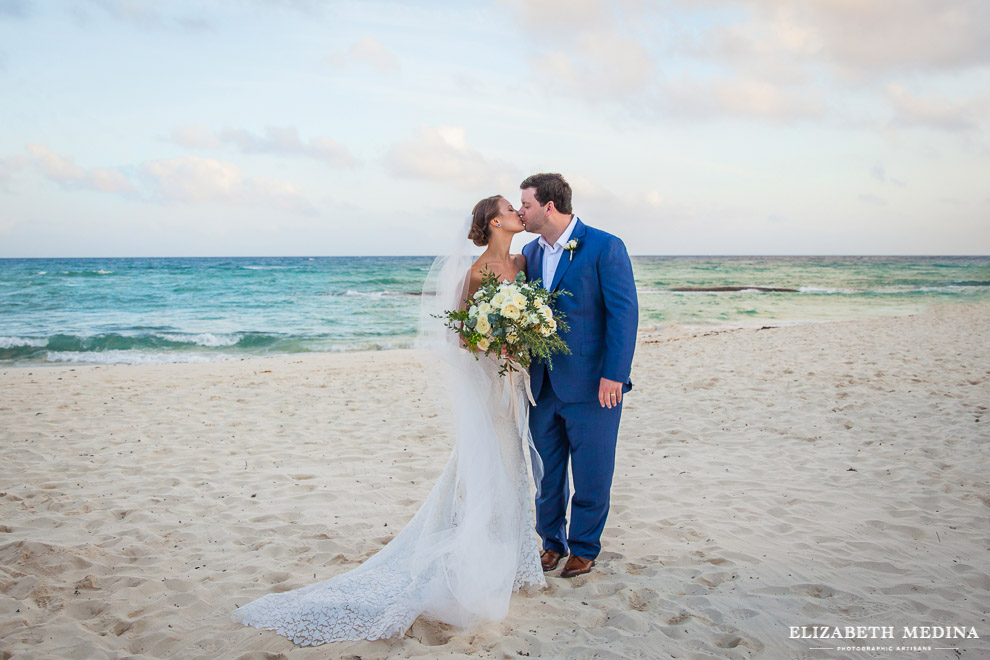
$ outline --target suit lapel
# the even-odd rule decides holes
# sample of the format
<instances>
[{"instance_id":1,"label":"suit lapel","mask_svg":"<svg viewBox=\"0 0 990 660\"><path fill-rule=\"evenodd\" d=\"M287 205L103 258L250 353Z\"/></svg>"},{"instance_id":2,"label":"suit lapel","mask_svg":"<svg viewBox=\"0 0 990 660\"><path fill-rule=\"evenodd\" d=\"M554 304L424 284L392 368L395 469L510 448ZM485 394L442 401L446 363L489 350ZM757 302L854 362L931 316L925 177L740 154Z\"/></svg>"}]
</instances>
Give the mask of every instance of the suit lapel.
<instances>
[{"instance_id":1,"label":"suit lapel","mask_svg":"<svg viewBox=\"0 0 990 660\"><path fill-rule=\"evenodd\" d=\"M574 252L569 252L565 250L561 256L556 269L550 291L556 290L570 266L570 265L580 248L579 246ZM578 219L569 240L582 238L585 233L585 225Z\"/></svg>"},{"instance_id":2,"label":"suit lapel","mask_svg":"<svg viewBox=\"0 0 990 660\"><path fill-rule=\"evenodd\" d=\"M527 258L528 281L532 282L533 280L542 278L542 267L543 251L537 240L530 244L532 247L530 251L531 258Z\"/></svg>"}]
</instances>

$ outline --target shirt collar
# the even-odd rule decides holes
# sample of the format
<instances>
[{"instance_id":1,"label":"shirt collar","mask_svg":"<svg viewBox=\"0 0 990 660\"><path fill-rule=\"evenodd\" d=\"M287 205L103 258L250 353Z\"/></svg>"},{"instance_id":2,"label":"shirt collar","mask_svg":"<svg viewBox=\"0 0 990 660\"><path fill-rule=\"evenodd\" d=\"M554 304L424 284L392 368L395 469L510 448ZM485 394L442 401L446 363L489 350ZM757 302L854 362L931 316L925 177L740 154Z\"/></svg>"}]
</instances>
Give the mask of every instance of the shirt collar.
<instances>
[{"instance_id":1,"label":"shirt collar","mask_svg":"<svg viewBox=\"0 0 990 660\"><path fill-rule=\"evenodd\" d=\"M572 214L572 219L561 235L558 238L552 246L546 241L542 235L539 237L538 242L543 249L553 253L555 253L563 247L568 241L575 227L578 220L578 216Z\"/></svg>"}]
</instances>

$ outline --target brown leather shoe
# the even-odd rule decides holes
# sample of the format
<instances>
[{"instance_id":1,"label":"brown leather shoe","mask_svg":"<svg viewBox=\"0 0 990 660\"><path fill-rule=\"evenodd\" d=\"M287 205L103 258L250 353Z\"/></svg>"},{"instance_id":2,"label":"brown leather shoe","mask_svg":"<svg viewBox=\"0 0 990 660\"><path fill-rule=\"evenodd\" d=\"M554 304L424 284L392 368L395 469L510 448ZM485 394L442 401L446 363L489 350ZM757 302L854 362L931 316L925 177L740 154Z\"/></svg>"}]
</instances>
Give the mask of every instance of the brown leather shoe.
<instances>
[{"instance_id":1,"label":"brown leather shoe","mask_svg":"<svg viewBox=\"0 0 990 660\"><path fill-rule=\"evenodd\" d=\"M557 567L561 558L567 555L566 554L562 554L552 550L546 549L541 554L541 563L543 572L547 572L555 570Z\"/></svg>"},{"instance_id":2,"label":"brown leather shoe","mask_svg":"<svg viewBox=\"0 0 990 660\"><path fill-rule=\"evenodd\" d=\"M560 575L562 578L569 578L589 573L595 564L594 560L582 558L572 554L567 561L563 570Z\"/></svg>"}]
</instances>

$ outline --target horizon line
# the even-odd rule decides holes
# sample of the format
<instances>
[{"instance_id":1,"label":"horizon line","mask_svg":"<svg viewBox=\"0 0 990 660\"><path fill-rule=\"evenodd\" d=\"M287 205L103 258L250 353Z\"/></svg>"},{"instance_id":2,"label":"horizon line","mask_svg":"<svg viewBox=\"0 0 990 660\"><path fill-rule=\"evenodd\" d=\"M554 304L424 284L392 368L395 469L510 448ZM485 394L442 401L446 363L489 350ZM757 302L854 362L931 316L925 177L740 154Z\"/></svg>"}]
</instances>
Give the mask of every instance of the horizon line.
<instances>
[{"instance_id":1,"label":"horizon line","mask_svg":"<svg viewBox=\"0 0 990 660\"><path fill-rule=\"evenodd\" d=\"M307 258L312 259L353 258L435 258L442 255L427 254L388 255L384 254L356 255L262 255L149 255L127 256L58 256L36 257L0 257L0 260L44 260L69 259L231 259ZM889 253L772 253L750 254L742 253L736 254L720 253L693 253L691 254L629 254L630 257L661 257L666 258L689 257L861 257L986 257L990 258L990 254L975 254Z\"/></svg>"}]
</instances>

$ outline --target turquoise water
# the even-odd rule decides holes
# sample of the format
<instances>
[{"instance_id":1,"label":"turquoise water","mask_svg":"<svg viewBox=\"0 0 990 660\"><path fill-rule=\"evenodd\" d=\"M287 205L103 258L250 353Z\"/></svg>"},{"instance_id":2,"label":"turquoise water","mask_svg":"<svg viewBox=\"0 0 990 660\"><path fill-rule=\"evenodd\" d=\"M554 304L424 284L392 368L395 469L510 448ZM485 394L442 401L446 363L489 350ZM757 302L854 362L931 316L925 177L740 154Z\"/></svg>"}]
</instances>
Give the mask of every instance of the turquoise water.
<instances>
[{"instance_id":1,"label":"turquoise water","mask_svg":"<svg viewBox=\"0 0 990 660\"><path fill-rule=\"evenodd\" d=\"M658 324L758 326L767 322L779 324L875 317L917 313L934 302L969 302L990 299L990 257L954 257L920 256L900 257L865 256L782 257L633 257L641 311L641 326ZM759 287L789 289L795 291L762 291L746 290L735 292L673 291L682 288L710 288L719 286Z\"/></svg>"},{"instance_id":2,"label":"turquoise water","mask_svg":"<svg viewBox=\"0 0 990 660\"><path fill-rule=\"evenodd\" d=\"M68 362L138 363L195 361L318 351L378 350L410 346L419 316L419 293L432 257L258 257L248 258L7 259L0 260L0 363L11 365ZM668 324L742 326L793 323L907 314L923 310L929 303L990 300L990 257L640 257L632 257L641 308L641 329ZM718 287L743 287L738 291L710 291ZM787 291L761 291L746 287L783 289Z\"/></svg>"}]
</instances>

